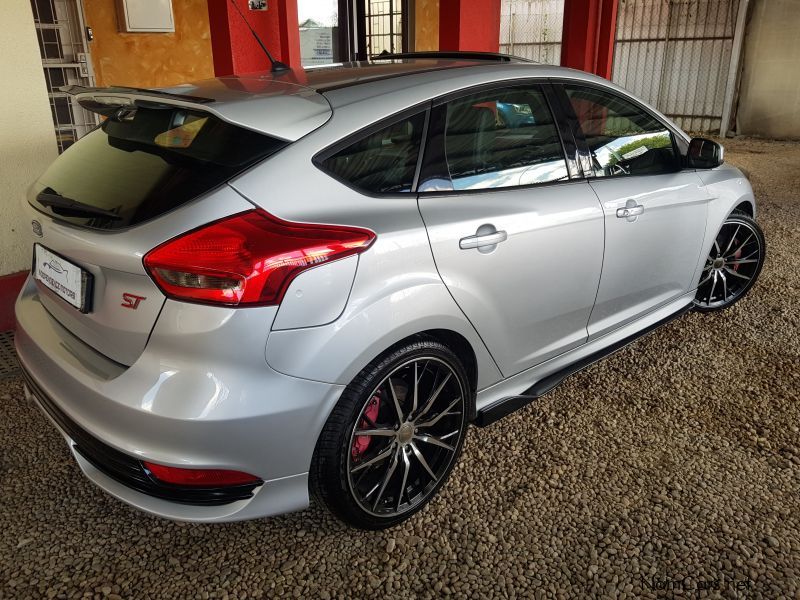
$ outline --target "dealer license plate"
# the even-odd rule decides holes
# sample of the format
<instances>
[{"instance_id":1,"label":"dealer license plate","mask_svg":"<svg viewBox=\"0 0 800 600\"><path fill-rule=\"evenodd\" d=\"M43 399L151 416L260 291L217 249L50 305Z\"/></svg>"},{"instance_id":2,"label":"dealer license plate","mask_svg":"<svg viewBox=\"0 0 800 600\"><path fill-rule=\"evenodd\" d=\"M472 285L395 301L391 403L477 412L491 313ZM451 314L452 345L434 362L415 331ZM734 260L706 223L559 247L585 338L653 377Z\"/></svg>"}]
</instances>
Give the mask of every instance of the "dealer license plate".
<instances>
[{"instance_id":1,"label":"dealer license plate","mask_svg":"<svg viewBox=\"0 0 800 600\"><path fill-rule=\"evenodd\" d=\"M92 275L70 261L40 245L35 243L34 250L34 265L33 276L46 287L67 302L84 313L90 312L89 302L92 282Z\"/></svg>"}]
</instances>

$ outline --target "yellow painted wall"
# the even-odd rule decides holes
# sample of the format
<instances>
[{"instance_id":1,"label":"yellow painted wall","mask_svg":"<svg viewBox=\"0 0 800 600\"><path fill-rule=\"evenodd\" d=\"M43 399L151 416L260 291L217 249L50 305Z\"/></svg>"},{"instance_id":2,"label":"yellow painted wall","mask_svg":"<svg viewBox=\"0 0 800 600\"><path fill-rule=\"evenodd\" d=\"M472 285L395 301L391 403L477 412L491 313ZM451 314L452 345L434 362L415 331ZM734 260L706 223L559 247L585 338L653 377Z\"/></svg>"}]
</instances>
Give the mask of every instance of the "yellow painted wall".
<instances>
[{"instance_id":1,"label":"yellow painted wall","mask_svg":"<svg viewBox=\"0 0 800 600\"><path fill-rule=\"evenodd\" d=\"M420 51L437 51L439 48L439 0L415 0L414 28L415 40L415 50Z\"/></svg>"},{"instance_id":2,"label":"yellow painted wall","mask_svg":"<svg viewBox=\"0 0 800 600\"><path fill-rule=\"evenodd\" d=\"M93 28L94 41L89 44L98 85L122 85L134 87L157 87L213 77L214 73L209 27L208 0L173 0L175 33L120 33L117 26L116 2L112 0L83 0L87 25Z\"/></svg>"},{"instance_id":3,"label":"yellow painted wall","mask_svg":"<svg viewBox=\"0 0 800 600\"><path fill-rule=\"evenodd\" d=\"M747 27L743 51L744 68L741 81L740 96L737 118L737 131L746 135L756 135L765 137L800 139L800 52L800 0L758 0L753 7Z\"/></svg>"},{"instance_id":4,"label":"yellow painted wall","mask_svg":"<svg viewBox=\"0 0 800 600\"><path fill-rule=\"evenodd\" d=\"M30 0L1 0L0 5L0 22L4 28L0 38L0 79L6 86L0 97L0 275L21 271L31 266L31 230L22 210L27 190L58 154L53 123L31 9Z\"/></svg>"}]
</instances>

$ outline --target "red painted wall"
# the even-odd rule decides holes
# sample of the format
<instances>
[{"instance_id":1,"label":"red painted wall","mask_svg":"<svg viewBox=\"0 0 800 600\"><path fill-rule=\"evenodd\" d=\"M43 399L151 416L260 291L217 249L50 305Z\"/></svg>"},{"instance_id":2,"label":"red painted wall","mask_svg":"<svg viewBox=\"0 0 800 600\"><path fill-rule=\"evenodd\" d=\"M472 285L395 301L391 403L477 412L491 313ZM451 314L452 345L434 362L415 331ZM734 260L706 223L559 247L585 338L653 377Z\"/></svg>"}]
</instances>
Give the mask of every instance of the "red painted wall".
<instances>
[{"instance_id":1,"label":"red painted wall","mask_svg":"<svg viewBox=\"0 0 800 600\"><path fill-rule=\"evenodd\" d=\"M440 5L439 32L439 49L443 51L470 50L474 51L499 52L500 11L501 7L500 0L441 0Z\"/></svg>"},{"instance_id":2,"label":"red painted wall","mask_svg":"<svg viewBox=\"0 0 800 600\"><path fill-rule=\"evenodd\" d=\"M270 63L245 23L229 0L210 0L208 4L212 48L215 74L220 76L266 70L270 68ZM300 53L297 0L268 0L268 11L249 11L247 0L234 0L240 8L246 19L257 33L275 59L283 62L292 67L300 67Z\"/></svg>"},{"instance_id":3,"label":"red painted wall","mask_svg":"<svg viewBox=\"0 0 800 600\"><path fill-rule=\"evenodd\" d=\"M614 42L615 41L618 0L565 0L562 43L561 65L597 74L608 79L612 76Z\"/></svg>"},{"instance_id":4,"label":"red painted wall","mask_svg":"<svg viewBox=\"0 0 800 600\"><path fill-rule=\"evenodd\" d=\"M15 328L14 305L17 297L29 272L26 271L0 277L0 331L8 331Z\"/></svg>"}]
</instances>

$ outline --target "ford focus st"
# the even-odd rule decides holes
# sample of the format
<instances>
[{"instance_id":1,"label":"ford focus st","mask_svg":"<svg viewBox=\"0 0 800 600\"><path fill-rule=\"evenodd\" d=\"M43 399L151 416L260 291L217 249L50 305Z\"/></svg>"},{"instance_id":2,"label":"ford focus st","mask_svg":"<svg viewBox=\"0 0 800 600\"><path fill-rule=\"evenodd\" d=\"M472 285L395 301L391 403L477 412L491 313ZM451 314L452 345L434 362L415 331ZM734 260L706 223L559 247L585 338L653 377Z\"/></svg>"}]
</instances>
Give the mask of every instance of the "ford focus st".
<instances>
[{"instance_id":1,"label":"ford focus st","mask_svg":"<svg viewBox=\"0 0 800 600\"><path fill-rule=\"evenodd\" d=\"M446 481L462 448L468 425L486 426L549 391L564 378L690 309L721 310L743 298L757 278L766 253L750 184L740 171L724 163L722 147L710 140L690 138L660 113L605 80L576 71L524 62L500 55L424 55L420 53L310 70L225 77L167 89L69 88L81 106L104 116L102 124L63 153L32 187L26 205L32 227L31 272L16 304L16 344L28 394L60 430L83 473L106 492L142 510L173 519L208 522L256 518L302 509L315 497L350 525L374 529L395 525L423 507Z\"/></svg>"}]
</instances>

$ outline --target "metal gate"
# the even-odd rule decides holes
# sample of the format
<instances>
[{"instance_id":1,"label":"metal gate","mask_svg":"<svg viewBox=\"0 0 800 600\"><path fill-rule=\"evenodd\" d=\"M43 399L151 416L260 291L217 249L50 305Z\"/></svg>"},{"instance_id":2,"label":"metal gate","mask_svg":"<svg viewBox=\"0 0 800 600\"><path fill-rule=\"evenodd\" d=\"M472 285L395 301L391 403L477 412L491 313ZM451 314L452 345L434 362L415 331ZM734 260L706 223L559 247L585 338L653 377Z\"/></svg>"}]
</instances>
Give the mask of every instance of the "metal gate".
<instances>
[{"instance_id":1,"label":"metal gate","mask_svg":"<svg viewBox=\"0 0 800 600\"><path fill-rule=\"evenodd\" d=\"M407 9L406 0L366 0L365 4L364 25L364 42L367 56L374 56L383 52L394 53L403 52L407 43L406 20Z\"/></svg>"},{"instance_id":2,"label":"metal gate","mask_svg":"<svg viewBox=\"0 0 800 600\"><path fill-rule=\"evenodd\" d=\"M79 0L31 0L35 25L37 34L59 151L62 152L98 124L97 116L84 109L65 93L59 91L59 87L71 84L93 86L94 80L90 58L88 53L82 7Z\"/></svg>"},{"instance_id":3,"label":"metal gate","mask_svg":"<svg viewBox=\"0 0 800 600\"><path fill-rule=\"evenodd\" d=\"M653 105L672 118L685 130L698 132L719 131L729 76L739 0L620 0L619 4L612 80Z\"/></svg>"},{"instance_id":4,"label":"metal gate","mask_svg":"<svg viewBox=\"0 0 800 600\"><path fill-rule=\"evenodd\" d=\"M541 63L556 65L560 64L564 6L564 0L503 0L501 11L500 36L500 52L515 55Z\"/></svg>"}]
</instances>

